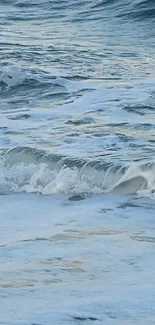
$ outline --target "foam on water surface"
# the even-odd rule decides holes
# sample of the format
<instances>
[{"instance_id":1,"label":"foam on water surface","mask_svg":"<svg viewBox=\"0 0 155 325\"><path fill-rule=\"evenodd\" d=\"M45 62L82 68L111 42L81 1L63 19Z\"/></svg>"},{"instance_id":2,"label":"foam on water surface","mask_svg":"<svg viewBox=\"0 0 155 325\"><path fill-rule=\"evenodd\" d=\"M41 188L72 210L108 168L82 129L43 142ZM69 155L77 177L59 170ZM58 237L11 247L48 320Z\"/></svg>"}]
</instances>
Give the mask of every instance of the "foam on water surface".
<instances>
[{"instance_id":1,"label":"foam on water surface","mask_svg":"<svg viewBox=\"0 0 155 325\"><path fill-rule=\"evenodd\" d=\"M69 201L63 196L29 196L23 195L10 195L10 205L7 204L7 196L0 197L1 205L1 214L4 218L0 220L1 238L0 242L1 258L0 274L1 298L1 322L9 324L21 323L26 324L38 324L56 322L60 324L74 324L78 322L103 324L104 320L108 324L126 322L133 324L140 322L145 324L154 320L154 287L153 283L154 258L154 230L153 203L147 200L138 200L134 197L130 199L109 195L81 201ZM16 299L15 305L12 301L15 295ZM141 305L146 305L142 312Z\"/></svg>"},{"instance_id":2,"label":"foam on water surface","mask_svg":"<svg viewBox=\"0 0 155 325\"><path fill-rule=\"evenodd\" d=\"M0 3L0 251L0 325L39 325L124 324L154 324L154 258L155 230L154 215L155 179L155 134L154 111L155 106L154 11L154 4L151 0L130 2L125 1L91 1L73 0L51 1L6 0Z\"/></svg>"},{"instance_id":3,"label":"foam on water surface","mask_svg":"<svg viewBox=\"0 0 155 325\"><path fill-rule=\"evenodd\" d=\"M130 194L137 193L138 195L147 196L154 197L155 184L154 171L154 161L150 161L128 164L109 163L109 162L101 158L88 160L84 159L76 159L60 156L42 151L38 151L32 148L22 148L18 147L8 151L1 152L0 177L0 188L1 194L8 194L14 192L41 193L47 195L57 193L64 193L74 195L84 195L103 194L111 192L118 194Z\"/></svg>"}]
</instances>

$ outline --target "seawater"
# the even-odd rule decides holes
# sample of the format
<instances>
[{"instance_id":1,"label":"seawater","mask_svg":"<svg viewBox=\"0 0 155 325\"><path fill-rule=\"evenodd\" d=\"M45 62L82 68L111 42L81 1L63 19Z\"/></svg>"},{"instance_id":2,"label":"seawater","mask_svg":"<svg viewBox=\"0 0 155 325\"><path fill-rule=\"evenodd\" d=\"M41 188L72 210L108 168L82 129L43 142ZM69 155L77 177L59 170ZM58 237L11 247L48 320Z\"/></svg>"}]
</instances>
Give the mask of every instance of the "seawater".
<instances>
[{"instance_id":1,"label":"seawater","mask_svg":"<svg viewBox=\"0 0 155 325\"><path fill-rule=\"evenodd\" d=\"M114 1L106 0L94 1L74 0L52 1L6 0L0 2L0 252L0 325L103 324L155 324L154 291L155 203L155 126L154 119L155 97L155 57L154 53L155 5L152 0Z\"/></svg>"}]
</instances>

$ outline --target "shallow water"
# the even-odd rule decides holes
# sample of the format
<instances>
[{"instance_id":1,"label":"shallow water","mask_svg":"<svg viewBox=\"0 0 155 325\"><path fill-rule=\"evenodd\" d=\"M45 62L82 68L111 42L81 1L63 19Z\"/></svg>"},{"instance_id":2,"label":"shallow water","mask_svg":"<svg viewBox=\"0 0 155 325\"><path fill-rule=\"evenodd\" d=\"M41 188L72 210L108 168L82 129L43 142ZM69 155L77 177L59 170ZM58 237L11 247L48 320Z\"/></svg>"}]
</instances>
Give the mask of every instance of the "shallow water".
<instances>
[{"instance_id":1,"label":"shallow water","mask_svg":"<svg viewBox=\"0 0 155 325\"><path fill-rule=\"evenodd\" d=\"M0 204L0 302L0 324L12 325L87 324L153 324L155 320L154 305L154 263L155 227L154 219L155 175L155 127L154 118L155 96L154 16L155 8L153 1L109 1L74 0L54 1L5 0L0 5Z\"/></svg>"},{"instance_id":2,"label":"shallow water","mask_svg":"<svg viewBox=\"0 0 155 325\"><path fill-rule=\"evenodd\" d=\"M9 206L7 196L1 196L0 242L1 264L0 269L1 289L0 293L1 301L1 324L75 324L88 323L103 324L122 323L141 324L154 323L154 258L155 236L154 203L147 199L138 199L134 197L96 196L80 201L68 201L66 196L62 195L45 196L20 194L21 195L11 194L9 198Z\"/></svg>"}]
</instances>

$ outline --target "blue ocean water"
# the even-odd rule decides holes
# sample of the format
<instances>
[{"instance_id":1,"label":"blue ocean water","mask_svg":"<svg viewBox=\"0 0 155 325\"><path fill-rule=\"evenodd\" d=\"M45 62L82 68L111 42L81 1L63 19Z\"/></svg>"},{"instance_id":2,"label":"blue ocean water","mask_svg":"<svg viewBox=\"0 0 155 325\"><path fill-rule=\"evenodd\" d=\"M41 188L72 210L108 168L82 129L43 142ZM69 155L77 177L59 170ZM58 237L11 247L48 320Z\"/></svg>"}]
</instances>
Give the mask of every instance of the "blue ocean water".
<instances>
[{"instance_id":1,"label":"blue ocean water","mask_svg":"<svg viewBox=\"0 0 155 325\"><path fill-rule=\"evenodd\" d=\"M0 6L0 208L0 324L6 325L97 324L155 324L154 301L154 273L155 221L154 217L155 179L155 123L154 119L155 97L155 4L153 0L98 0L61 0L2 0Z\"/></svg>"}]
</instances>

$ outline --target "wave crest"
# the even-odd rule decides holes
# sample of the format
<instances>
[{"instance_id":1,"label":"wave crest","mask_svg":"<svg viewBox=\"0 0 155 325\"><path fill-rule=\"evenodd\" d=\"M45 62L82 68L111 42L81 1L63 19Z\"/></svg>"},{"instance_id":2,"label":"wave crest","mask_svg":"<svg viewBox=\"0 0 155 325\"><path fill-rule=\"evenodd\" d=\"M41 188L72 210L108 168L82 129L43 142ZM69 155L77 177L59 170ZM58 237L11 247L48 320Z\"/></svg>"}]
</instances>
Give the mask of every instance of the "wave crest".
<instances>
[{"instance_id":1,"label":"wave crest","mask_svg":"<svg viewBox=\"0 0 155 325\"><path fill-rule=\"evenodd\" d=\"M119 165L106 163L102 161L93 160L89 161L80 160L48 154L31 148L16 148L6 152L1 152L0 179L0 190L1 194L12 192L40 193L45 194L52 194L57 193L90 195L103 193L132 194L138 192L150 194L154 192L155 186L155 166L154 162L145 164Z\"/></svg>"},{"instance_id":2,"label":"wave crest","mask_svg":"<svg viewBox=\"0 0 155 325\"><path fill-rule=\"evenodd\" d=\"M68 93L72 93L77 92L86 89L90 88L94 88L89 85L79 81L74 81L70 80L66 77L61 77L54 76L48 72L43 71L38 69L34 70L23 67L20 68L16 66L12 65L6 65L8 66L3 66L0 71L0 83L2 88L2 84L8 87L9 88L16 87L20 85L24 85L24 86L28 84L32 87L36 88L36 83L42 84L48 86L46 85L58 86L64 88Z\"/></svg>"}]
</instances>

